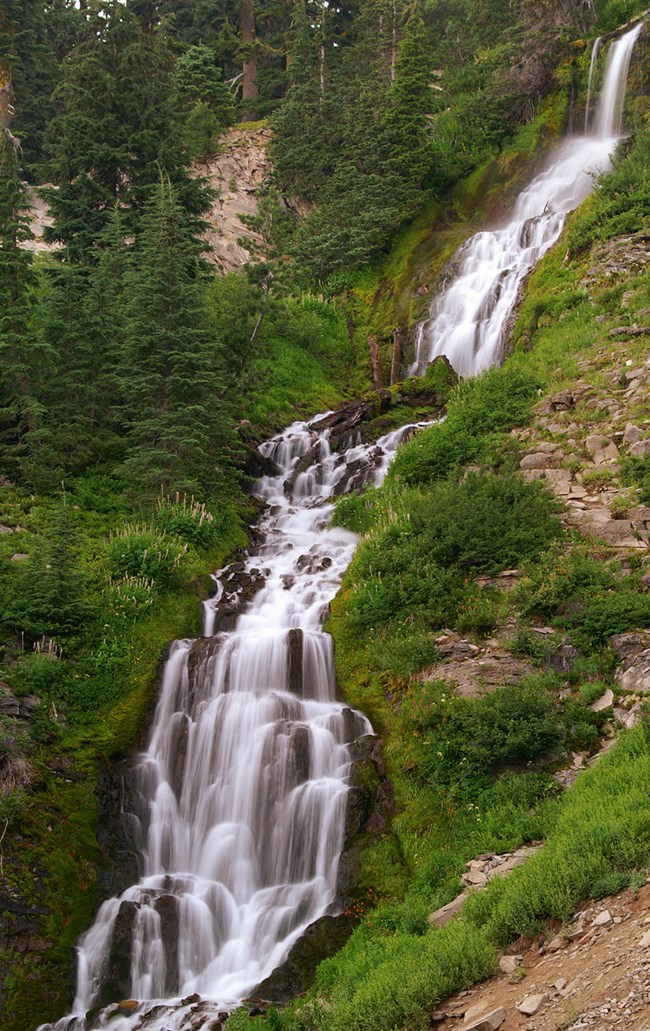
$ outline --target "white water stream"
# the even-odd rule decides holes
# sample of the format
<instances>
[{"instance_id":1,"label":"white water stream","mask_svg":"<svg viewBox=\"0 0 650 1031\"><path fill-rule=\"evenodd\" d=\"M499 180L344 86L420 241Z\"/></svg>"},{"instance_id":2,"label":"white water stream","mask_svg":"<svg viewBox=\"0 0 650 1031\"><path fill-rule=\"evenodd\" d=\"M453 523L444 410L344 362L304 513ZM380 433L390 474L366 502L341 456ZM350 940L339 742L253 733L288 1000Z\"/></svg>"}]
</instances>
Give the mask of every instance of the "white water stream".
<instances>
[{"instance_id":1,"label":"white water stream","mask_svg":"<svg viewBox=\"0 0 650 1031\"><path fill-rule=\"evenodd\" d=\"M133 1014L121 1014L108 1005L99 1019L114 1031L144 1027L153 1031L200 1026L196 997L183 1005L182 998L197 994L223 1008L238 1003L281 962L308 925L332 909L343 840L351 742L373 732L368 720L335 699L332 640L321 627L357 543L356 535L330 526L334 496L362 482L379 484L397 447L413 427L403 427L370 445L353 444L339 454L330 450L328 429L320 430L316 422L296 423L260 448L279 467L279 475L258 481L257 493L269 506L257 527L263 543L245 561L241 575L263 583L230 630L212 634L222 589L206 607L206 638L176 642L167 663L149 746L139 763L138 777L143 806L139 834L145 869L140 883L102 905L95 922L78 945L78 987L72 1015L53 1025L58 1031L87 1028L86 1011L107 1000L101 995L125 949L130 953L130 980L114 998L144 999ZM296 477L296 466L316 444L317 460ZM219 1009L211 1005L204 1019L214 1019ZM284 484L295 477L289 497Z\"/></svg>"},{"instance_id":2,"label":"white water stream","mask_svg":"<svg viewBox=\"0 0 650 1031\"><path fill-rule=\"evenodd\" d=\"M149 745L137 768L141 803L137 823L143 866L141 882L102 905L95 922L78 945L78 986L72 1013L42 1031L80 1031L109 1024L112 1031L176 1031L211 1026L221 1008L237 1004L279 964L308 925L334 907L351 761L350 743L372 731L367 719L335 700L331 639L321 626L357 543L354 534L329 527L333 497L364 482L380 483L399 443L412 428L406 427L368 446L352 442L342 454L333 453L320 419L294 424L260 448L280 471L259 481L256 491L269 505L257 528L261 544L246 560L240 573L253 584L252 596L231 629L219 630L220 606L229 590L228 570L222 571L215 597L207 606L204 639L176 642L168 660ZM561 143L547 169L520 195L511 224L497 231L478 233L459 250L456 276L435 302L430 320L422 326L413 373L421 372L436 355L445 353L461 375L470 375L498 360L506 327L525 274L558 237L566 215L593 187L593 172L606 168L620 133L620 114L631 52L642 26L638 26L610 47L595 134ZM135 999L133 1013L118 1010L115 1003L126 996ZM315 460L298 474L297 468L315 446ZM96 1006L105 1006L89 1023L84 1015Z\"/></svg>"},{"instance_id":3,"label":"white water stream","mask_svg":"<svg viewBox=\"0 0 650 1031\"><path fill-rule=\"evenodd\" d=\"M518 197L512 219L502 228L476 233L458 251L450 266L452 276L433 302L429 319L419 326L415 359L409 374L419 376L436 356L445 354L458 374L464 377L475 375L499 361L509 326L525 277L544 254L559 238L566 217L593 189L595 176L610 168L612 155L620 138L624 96L631 54L644 25L640 24L610 45L593 133L569 138L555 149L545 168ZM591 81L596 63L594 58L590 74ZM597 56L600 40L593 46Z\"/></svg>"}]
</instances>

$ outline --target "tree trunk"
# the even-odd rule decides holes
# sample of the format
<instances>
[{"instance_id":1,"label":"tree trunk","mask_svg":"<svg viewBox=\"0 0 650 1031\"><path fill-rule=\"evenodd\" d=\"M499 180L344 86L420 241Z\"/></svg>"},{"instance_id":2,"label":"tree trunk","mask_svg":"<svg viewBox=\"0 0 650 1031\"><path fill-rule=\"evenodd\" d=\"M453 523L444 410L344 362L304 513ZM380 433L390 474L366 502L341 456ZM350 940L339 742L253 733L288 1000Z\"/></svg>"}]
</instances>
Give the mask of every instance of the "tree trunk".
<instances>
[{"instance_id":1,"label":"tree trunk","mask_svg":"<svg viewBox=\"0 0 650 1031\"><path fill-rule=\"evenodd\" d=\"M373 384L376 390L381 388L381 380L379 364L379 348L377 338L374 336L370 336L368 340L371 360Z\"/></svg>"},{"instance_id":2,"label":"tree trunk","mask_svg":"<svg viewBox=\"0 0 650 1031\"><path fill-rule=\"evenodd\" d=\"M8 59L4 58L0 58L0 128L7 130L9 129L12 114L11 99L11 65Z\"/></svg>"},{"instance_id":3,"label":"tree trunk","mask_svg":"<svg viewBox=\"0 0 650 1031\"><path fill-rule=\"evenodd\" d=\"M404 331L402 327L396 327L393 332L393 346L391 366L390 386L399 381L400 375L400 367L403 355Z\"/></svg>"},{"instance_id":4,"label":"tree trunk","mask_svg":"<svg viewBox=\"0 0 650 1031\"><path fill-rule=\"evenodd\" d=\"M256 41L255 28L254 0L241 0L240 11L240 36L244 49L244 55L242 81L242 115L245 120L253 120L256 114L255 103L258 95L257 78L257 63L254 51L254 45Z\"/></svg>"},{"instance_id":5,"label":"tree trunk","mask_svg":"<svg viewBox=\"0 0 650 1031\"><path fill-rule=\"evenodd\" d=\"M390 73L390 79L391 85L394 83L396 70L396 63L398 40L398 27L397 4L397 0L392 0L392 15L391 38Z\"/></svg>"}]
</instances>

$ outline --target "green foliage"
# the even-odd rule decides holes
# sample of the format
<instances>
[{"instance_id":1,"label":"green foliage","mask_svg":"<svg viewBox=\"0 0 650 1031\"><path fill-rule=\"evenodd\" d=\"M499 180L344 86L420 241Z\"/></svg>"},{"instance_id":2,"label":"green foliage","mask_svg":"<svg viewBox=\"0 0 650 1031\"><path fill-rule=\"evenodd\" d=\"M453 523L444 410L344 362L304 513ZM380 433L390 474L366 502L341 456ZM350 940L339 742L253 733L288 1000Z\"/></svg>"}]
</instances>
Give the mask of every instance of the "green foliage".
<instances>
[{"instance_id":1,"label":"green foliage","mask_svg":"<svg viewBox=\"0 0 650 1031\"><path fill-rule=\"evenodd\" d=\"M234 519L232 508L220 511L221 518L216 518L206 505L185 494L181 497L178 493L173 498L168 495L162 495L158 500L154 519L155 525L164 531L201 550L207 550L218 537L223 525L224 519Z\"/></svg>"},{"instance_id":2,"label":"green foliage","mask_svg":"<svg viewBox=\"0 0 650 1031\"><path fill-rule=\"evenodd\" d=\"M611 871L596 879L591 886L589 894L590 898L596 900L618 893L628 886L629 882L629 875L620 871Z\"/></svg>"},{"instance_id":3,"label":"green foliage","mask_svg":"<svg viewBox=\"0 0 650 1031\"><path fill-rule=\"evenodd\" d=\"M214 53L207 45L190 46L178 59L174 75L174 84L180 109L185 115L185 127L188 152L191 158L203 157L215 150L220 133L235 121L235 106L232 94L222 79L222 70L216 65Z\"/></svg>"},{"instance_id":4,"label":"green foliage","mask_svg":"<svg viewBox=\"0 0 650 1031\"><path fill-rule=\"evenodd\" d=\"M637 486L639 499L644 504L650 504L650 456L647 456L639 458L630 456L626 456L621 462L621 480L625 486Z\"/></svg>"},{"instance_id":5,"label":"green foliage","mask_svg":"<svg viewBox=\"0 0 650 1031\"><path fill-rule=\"evenodd\" d=\"M136 231L138 214L163 173L173 181L185 211L197 217L207 205L203 181L189 176L181 143L183 137L172 79L172 59L161 36L144 29L131 9L119 4L89 15L83 38L64 61L62 78L54 94L55 115L49 126L50 173L58 189L47 191L47 200L54 216L54 225L47 238L64 243L67 255L75 260L94 260L96 244L117 202L129 233Z\"/></svg>"},{"instance_id":6,"label":"green foliage","mask_svg":"<svg viewBox=\"0 0 650 1031\"><path fill-rule=\"evenodd\" d=\"M643 797L650 761L647 746L638 730L625 737L591 769L583 774L571 792L565 796L560 817L543 850L499 886L492 885L475 901L468 903L468 919L481 923L492 941L504 945L545 917L552 916L566 921L580 899L588 896L592 885L615 869L628 870L646 864L650 850L650 821Z\"/></svg>"},{"instance_id":7,"label":"green foliage","mask_svg":"<svg viewBox=\"0 0 650 1031\"><path fill-rule=\"evenodd\" d=\"M107 545L107 554L111 576L118 581L124 578L143 578L154 583L160 590L179 581L187 554L187 546L179 538L153 527L125 526Z\"/></svg>"},{"instance_id":8,"label":"green foliage","mask_svg":"<svg viewBox=\"0 0 650 1031\"><path fill-rule=\"evenodd\" d=\"M424 628L444 627L460 620L469 629L471 624L479 635L489 632L495 621L494 599L487 593L477 591L468 581L468 576L478 572L494 573L538 555L559 532L550 495L537 484L527 484L514 476L480 476L471 474L460 483L452 481L437 484L425 491L410 491L400 494L391 486L343 500L337 507L337 521L353 530L372 532L359 549L345 580L356 585L346 604L353 627L379 627L386 624L414 628L413 619L422 619ZM397 646L396 655L408 656L408 670L413 673L413 658L422 650L422 657L432 654L426 631L417 644ZM397 644L392 634L389 648Z\"/></svg>"},{"instance_id":9,"label":"green foliage","mask_svg":"<svg viewBox=\"0 0 650 1031\"><path fill-rule=\"evenodd\" d=\"M425 752L420 764L421 774L437 784L453 784L492 770L499 765L527 763L560 744L562 738L561 725L552 695L543 682L531 680L507 686L476 699L462 698L451 684L444 681L426 682L413 692L407 710L407 719L417 734L422 736L422 746Z\"/></svg>"},{"instance_id":10,"label":"green foliage","mask_svg":"<svg viewBox=\"0 0 650 1031\"><path fill-rule=\"evenodd\" d=\"M60 661L57 653L33 651L22 653L18 664L11 676L15 693L19 696L33 694L39 697L46 697L51 695L61 675Z\"/></svg>"},{"instance_id":11,"label":"green foliage","mask_svg":"<svg viewBox=\"0 0 650 1031\"><path fill-rule=\"evenodd\" d=\"M59 509L47 540L41 541L28 558L11 571L10 588L2 620L17 634L31 643L46 635L54 637L59 644L67 643L78 635L89 619L90 607L86 590L87 580L78 565L77 556L79 545L71 526L67 504L62 504Z\"/></svg>"},{"instance_id":12,"label":"green foliage","mask_svg":"<svg viewBox=\"0 0 650 1031\"><path fill-rule=\"evenodd\" d=\"M434 482L445 477L455 469L480 458L486 435L498 431L509 430L528 421L539 384L535 377L507 365L489 371L475 379L468 380L455 389L449 402L446 420L419 434L401 449L390 469L389 478L413 484Z\"/></svg>"},{"instance_id":13,"label":"green foliage","mask_svg":"<svg viewBox=\"0 0 650 1031\"><path fill-rule=\"evenodd\" d=\"M550 549L538 564L528 570L528 574L517 587L517 599L524 615L538 615L551 619L560 626L573 628L577 638L587 649L602 646L611 635L646 625L650 619L650 599L636 591L634 585L628 581L618 582L612 569L604 563L589 556L582 547L566 552L560 543Z\"/></svg>"},{"instance_id":14,"label":"green foliage","mask_svg":"<svg viewBox=\"0 0 650 1031\"><path fill-rule=\"evenodd\" d=\"M379 1031L407 1026L415 1030L426 1027L431 1008L453 991L487 975L493 969L495 954L480 930L476 928L461 930L456 923L436 931L429 930L425 935L400 932L390 935L373 935L363 926L357 930L343 952L319 966L314 999L323 994L328 1000L328 1007L309 1012L314 1003L301 1003L296 1010L297 1021L312 1019L324 1031L368 1031L373 1028Z\"/></svg>"},{"instance_id":15,"label":"green foliage","mask_svg":"<svg viewBox=\"0 0 650 1031\"><path fill-rule=\"evenodd\" d=\"M560 524L553 514L555 499L540 483L526 483L514 475L483 475L468 473L461 483L448 482L438 485L412 507L411 522L415 532L419 534L422 548L433 561L446 568L453 567L466 574L477 572L489 574L517 566L521 561L538 557L560 533Z\"/></svg>"},{"instance_id":16,"label":"green foliage","mask_svg":"<svg viewBox=\"0 0 650 1031\"><path fill-rule=\"evenodd\" d=\"M213 493L219 488L228 459L227 447L231 436L231 420L221 388L221 355L212 338L199 262L201 248L192 233L169 179L162 178L143 218L142 235L131 266L125 278L126 302L125 340L129 361L129 374L123 385L130 424L129 451L123 467L125 476L141 488L198 492L199 487Z\"/></svg>"}]
</instances>

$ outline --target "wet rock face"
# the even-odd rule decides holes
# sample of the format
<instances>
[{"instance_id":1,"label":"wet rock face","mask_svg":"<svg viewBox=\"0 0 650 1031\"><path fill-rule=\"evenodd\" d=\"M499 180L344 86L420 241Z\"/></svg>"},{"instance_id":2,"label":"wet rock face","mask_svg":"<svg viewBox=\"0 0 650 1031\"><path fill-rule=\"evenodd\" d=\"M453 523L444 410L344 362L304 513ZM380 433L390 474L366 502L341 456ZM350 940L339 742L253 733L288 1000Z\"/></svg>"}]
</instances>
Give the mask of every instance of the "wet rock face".
<instances>
[{"instance_id":1,"label":"wet rock face","mask_svg":"<svg viewBox=\"0 0 650 1031\"><path fill-rule=\"evenodd\" d=\"M264 586L265 574L263 570L257 569L247 569L244 561L239 561L231 564L221 576L223 587L223 595L214 610L215 613L213 631L216 634L222 631L228 631L234 628L237 618L259 590Z\"/></svg>"},{"instance_id":2,"label":"wet rock face","mask_svg":"<svg viewBox=\"0 0 650 1031\"><path fill-rule=\"evenodd\" d=\"M308 989L318 965L322 960L342 948L354 928L354 920L343 913L341 916L323 916L308 927L304 934L291 950L286 961L258 986L254 993L255 998L277 1004L285 1004Z\"/></svg>"},{"instance_id":3,"label":"wet rock face","mask_svg":"<svg viewBox=\"0 0 650 1031\"><path fill-rule=\"evenodd\" d=\"M159 897L154 903L154 908L160 917L161 925L160 934L165 961L165 993L171 996L177 992L179 983L179 962L178 958L179 924L178 900L175 896L166 894Z\"/></svg>"},{"instance_id":4,"label":"wet rock face","mask_svg":"<svg viewBox=\"0 0 650 1031\"><path fill-rule=\"evenodd\" d=\"M133 759L126 759L104 767L100 774L97 791L99 808L102 815L97 831L97 841L102 854L102 862L99 869L96 883L99 901L121 893L138 877L138 863L136 840L139 823L133 813L137 812L138 800L135 784Z\"/></svg>"},{"instance_id":5,"label":"wet rock face","mask_svg":"<svg viewBox=\"0 0 650 1031\"><path fill-rule=\"evenodd\" d=\"M120 906L114 927L113 934L106 975L102 982L101 991L97 1003L100 1008L108 1005L117 999L128 998L130 994L131 976L131 945L134 925L139 906L134 901L124 900Z\"/></svg>"}]
</instances>

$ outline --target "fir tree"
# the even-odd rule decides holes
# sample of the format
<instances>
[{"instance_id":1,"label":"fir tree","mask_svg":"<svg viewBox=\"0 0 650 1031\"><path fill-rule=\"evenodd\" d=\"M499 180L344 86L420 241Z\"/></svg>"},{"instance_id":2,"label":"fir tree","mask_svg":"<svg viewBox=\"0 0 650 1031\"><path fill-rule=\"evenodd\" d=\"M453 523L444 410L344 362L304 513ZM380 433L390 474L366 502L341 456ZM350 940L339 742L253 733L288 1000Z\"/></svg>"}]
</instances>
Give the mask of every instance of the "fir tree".
<instances>
[{"instance_id":1,"label":"fir tree","mask_svg":"<svg viewBox=\"0 0 650 1031\"><path fill-rule=\"evenodd\" d=\"M96 244L117 202L123 213L127 232L137 233L137 216L154 188L161 167L170 178L186 211L197 218L208 204L204 183L188 174L172 80L173 60L162 39L143 30L138 19L120 4L113 4L103 17L90 17L86 37L64 61L64 76L53 97L57 113L50 126L50 172L59 188L48 192L48 200L56 221L47 238L65 244L67 258L83 262L94 261Z\"/></svg>"},{"instance_id":2,"label":"fir tree","mask_svg":"<svg viewBox=\"0 0 650 1031\"><path fill-rule=\"evenodd\" d=\"M129 452L123 468L126 476L139 491L155 493L159 490L216 491L221 483L225 451L229 439L231 425L222 389L220 350L210 331L200 250L169 179L162 177L144 216L142 234L126 277L126 363L122 371L127 411L130 419Z\"/></svg>"},{"instance_id":3,"label":"fir tree","mask_svg":"<svg viewBox=\"0 0 650 1031\"><path fill-rule=\"evenodd\" d=\"M414 198L407 195L419 189L430 165L431 151L427 121L431 108L431 81L430 48L424 23L418 6L414 3L409 12L403 37L398 47L394 79L388 98L388 106L383 121L383 142L384 166L386 171L399 177L406 201L413 203Z\"/></svg>"},{"instance_id":4,"label":"fir tree","mask_svg":"<svg viewBox=\"0 0 650 1031\"><path fill-rule=\"evenodd\" d=\"M217 65L212 51L206 46L191 46L178 60L174 80L179 109L185 116L187 148L192 156L201 157L215 149L216 141L220 133L235 121L235 105L233 96L223 81L221 69Z\"/></svg>"},{"instance_id":5,"label":"fir tree","mask_svg":"<svg viewBox=\"0 0 650 1031\"><path fill-rule=\"evenodd\" d=\"M48 356L35 326L36 297L36 278L33 270L31 252L24 247L32 236L29 226L27 195L20 177L17 153L6 132L0 129L0 426L5 446L5 459L17 462L35 443L43 408L38 398L37 380L46 376Z\"/></svg>"},{"instance_id":6,"label":"fir tree","mask_svg":"<svg viewBox=\"0 0 650 1031\"><path fill-rule=\"evenodd\" d=\"M332 122L327 118L329 102L321 93L318 69L319 58L317 42L311 31L304 2L299 0L295 9L291 35L289 78L289 89L282 105L273 121L275 132L273 146L274 166L280 182L291 193L297 193L309 200L315 200L332 169L333 157L329 144Z\"/></svg>"}]
</instances>

